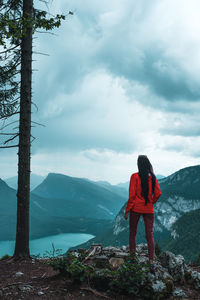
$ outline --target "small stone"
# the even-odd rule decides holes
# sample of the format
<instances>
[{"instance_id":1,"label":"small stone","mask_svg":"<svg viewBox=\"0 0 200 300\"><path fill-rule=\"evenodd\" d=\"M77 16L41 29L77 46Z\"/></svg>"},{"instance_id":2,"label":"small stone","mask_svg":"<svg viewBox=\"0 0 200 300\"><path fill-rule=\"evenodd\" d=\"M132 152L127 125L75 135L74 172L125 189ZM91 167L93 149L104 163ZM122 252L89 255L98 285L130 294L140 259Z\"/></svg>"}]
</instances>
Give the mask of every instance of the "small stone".
<instances>
[{"instance_id":1,"label":"small stone","mask_svg":"<svg viewBox=\"0 0 200 300\"><path fill-rule=\"evenodd\" d=\"M152 289L153 287L154 292L163 292L166 288L166 286L162 281L158 280L156 282L152 284Z\"/></svg>"},{"instance_id":2,"label":"small stone","mask_svg":"<svg viewBox=\"0 0 200 300\"><path fill-rule=\"evenodd\" d=\"M138 259L139 263L148 263L149 260L147 256L141 255L137 257L139 258Z\"/></svg>"},{"instance_id":3,"label":"small stone","mask_svg":"<svg viewBox=\"0 0 200 300\"><path fill-rule=\"evenodd\" d=\"M110 265L114 268L118 268L120 265L124 263L124 259L123 258L111 257L109 260Z\"/></svg>"},{"instance_id":4,"label":"small stone","mask_svg":"<svg viewBox=\"0 0 200 300\"><path fill-rule=\"evenodd\" d=\"M94 257L94 260L100 260L104 261L108 260L107 256L105 255L98 255Z\"/></svg>"},{"instance_id":5,"label":"small stone","mask_svg":"<svg viewBox=\"0 0 200 300\"><path fill-rule=\"evenodd\" d=\"M120 248L124 251L128 250L126 249L128 248L124 245Z\"/></svg>"},{"instance_id":6,"label":"small stone","mask_svg":"<svg viewBox=\"0 0 200 300\"><path fill-rule=\"evenodd\" d=\"M173 291L173 296L179 298L179 297L181 298L185 297L183 298L188 298L188 297L185 292L181 289L178 288Z\"/></svg>"},{"instance_id":7,"label":"small stone","mask_svg":"<svg viewBox=\"0 0 200 300\"><path fill-rule=\"evenodd\" d=\"M39 296L44 295L44 292L40 291L37 293Z\"/></svg>"},{"instance_id":8,"label":"small stone","mask_svg":"<svg viewBox=\"0 0 200 300\"><path fill-rule=\"evenodd\" d=\"M149 272L148 272L147 276L149 280L149 281L153 282L155 279L155 275Z\"/></svg>"},{"instance_id":9,"label":"small stone","mask_svg":"<svg viewBox=\"0 0 200 300\"><path fill-rule=\"evenodd\" d=\"M14 276L19 277L20 277L25 274L21 272L17 272L17 274L16 272Z\"/></svg>"},{"instance_id":10,"label":"small stone","mask_svg":"<svg viewBox=\"0 0 200 300\"><path fill-rule=\"evenodd\" d=\"M88 254L86 258L84 259L86 260L90 257L101 253L102 249L102 245L100 244L94 244L92 245L91 246L89 250L88 249Z\"/></svg>"},{"instance_id":11,"label":"small stone","mask_svg":"<svg viewBox=\"0 0 200 300\"><path fill-rule=\"evenodd\" d=\"M143 252L148 251L148 247L147 244L138 244L136 247L136 251L139 252Z\"/></svg>"},{"instance_id":12,"label":"small stone","mask_svg":"<svg viewBox=\"0 0 200 300\"><path fill-rule=\"evenodd\" d=\"M32 286L28 285L22 285L24 286L19 286L19 290L24 291L30 291L34 288Z\"/></svg>"},{"instance_id":13,"label":"small stone","mask_svg":"<svg viewBox=\"0 0 200 300\"><path fill-rule=\"evenodd\" d=\"M114 252L121 252L122 251L121 248L117 247L110 246L103 248L103 251Z\"/></svg>"}]
</instances>

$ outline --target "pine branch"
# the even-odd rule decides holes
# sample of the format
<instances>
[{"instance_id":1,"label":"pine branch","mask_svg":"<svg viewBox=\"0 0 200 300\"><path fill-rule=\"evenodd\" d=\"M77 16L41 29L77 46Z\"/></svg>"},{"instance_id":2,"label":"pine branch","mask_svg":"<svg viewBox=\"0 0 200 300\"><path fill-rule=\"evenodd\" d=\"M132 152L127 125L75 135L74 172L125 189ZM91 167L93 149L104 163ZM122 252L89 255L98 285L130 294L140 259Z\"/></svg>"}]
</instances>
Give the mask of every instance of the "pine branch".
<instances>
[{"instance_id":1,"label":"pine branch","mask_svg":"<svg viewBox=\"0 0 200 300\"><path fill-rule=\"evenodd\" d=\"M13 145L11 146L0 146L0 149L11 148L15 148L19 146L20 145Z\"/></svg>"},{"instance_id":2,"label":"pine branch","mask_svg":"<svg viewBox=\"0 0 200 300\"><path fill-rule=\"evenodd\" d=\"M19 136L19 133L16 134L11 138L5 141L4 142L3 144L5 145L12 141Z\"/></svg>"}]
</instances>

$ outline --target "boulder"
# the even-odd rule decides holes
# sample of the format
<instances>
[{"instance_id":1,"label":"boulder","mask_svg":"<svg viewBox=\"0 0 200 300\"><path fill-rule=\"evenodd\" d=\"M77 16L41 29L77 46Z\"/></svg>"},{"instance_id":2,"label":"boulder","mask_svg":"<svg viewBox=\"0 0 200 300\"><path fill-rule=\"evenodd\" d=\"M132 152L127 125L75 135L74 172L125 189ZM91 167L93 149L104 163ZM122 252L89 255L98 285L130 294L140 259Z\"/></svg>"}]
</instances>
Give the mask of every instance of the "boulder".
<instances>
[{"instance_id":1,"label":"boulder","mask_svg":"<svg viewBox=\"0 0 200 300\"><path fill-rule=\"evenodd\" d=\"M161 280L156 280L156 281L152 283L152 287L154 292L157 293L162 293L166 290L166 286L165 283Z\"/></svg>"},{"instance_id":2,"label":"boulder","mask_svg":"<svg viewBox=\"0 0 200 300\"><path fill-rule=\"evenodd\" d=\"M200 290L200 273L194 270L189 267L186 268L185 277L186 281L194 287L195 289Z\"/></svg>"},{"instance_id":3,"label":"boulder","mask_svg":"<svg viewBox=\"0 0 200 300\"><path fill-rule=\"evenodd\" d=\"M185 292L181 289L180 288L176 288L173 292L173 297L177 298L181 298L181 299L185 298L189 298L188 297Z\"/></svg>"},{"instance_id":4,"label":"boulder","mask_svg":"<svg viewBox=\"0 0 200 300\"><path fill-rule=\"evenodd\" d=\"M181 255L179 255L175 256L172 252L166 251L167 252L163 252L159 257L159 261L160 260L162 266L166 268L168 271L173 277L174 281L179 281L183 282L184 281L185 267L185 261L183 256Z\"/></svg>"}]
</instances>

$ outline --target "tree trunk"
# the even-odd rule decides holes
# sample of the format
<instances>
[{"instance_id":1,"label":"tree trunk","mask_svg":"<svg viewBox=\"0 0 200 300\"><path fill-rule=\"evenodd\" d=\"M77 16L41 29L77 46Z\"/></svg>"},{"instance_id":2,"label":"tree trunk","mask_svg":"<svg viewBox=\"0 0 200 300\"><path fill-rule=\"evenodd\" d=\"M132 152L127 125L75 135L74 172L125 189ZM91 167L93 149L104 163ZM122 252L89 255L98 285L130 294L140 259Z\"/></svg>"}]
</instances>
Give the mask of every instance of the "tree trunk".
<instances>
[{"instance_id":1,"label":"tree trunk","mask_svg":"<svg viewBox=\"0 0 200 300\"><path fill-rule=\"evenodd\" d=\"M31 135L31 100L32 96L31 92L32 78L32 27L30 24L30 28L26 28L26 34L22 37L21 52L21 76L20 99L20 115L19 134L18 169L18 180L17 203L17 222L16 239L14 257L15 259L24 258L30 258L29 245L29 218L30 196L30 151L31 145L30 141ZM32 17L33 13L33 0L23 0L23 17Z\"/></svg>"}]
</instances>

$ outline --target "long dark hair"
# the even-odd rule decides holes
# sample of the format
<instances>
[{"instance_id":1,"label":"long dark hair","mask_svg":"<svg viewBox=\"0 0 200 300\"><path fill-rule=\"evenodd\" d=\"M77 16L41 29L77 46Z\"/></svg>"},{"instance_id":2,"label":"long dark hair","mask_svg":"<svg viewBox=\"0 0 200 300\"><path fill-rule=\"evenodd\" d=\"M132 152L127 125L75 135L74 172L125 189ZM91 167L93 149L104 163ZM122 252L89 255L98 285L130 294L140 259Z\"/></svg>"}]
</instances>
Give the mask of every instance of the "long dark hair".
<instances>
[{"instance_id":1,"label":"long dark hair","mask_svg":"<svg viewBox=\"0 0 200 300\"><path fill-rule=\"evenodd\" d=\"M148 196L149 192L148 177L150 173L152 176L152 194L154 194L155 185L156 177L153 171L153 168L147 156L145 155L139 155L138 158L137 163L139 172L139 176L141 180L142 195L144 196L145 200L145 204L146 206L148 201L149 203L149 199Z\"/></svg>"}]
</instances>

